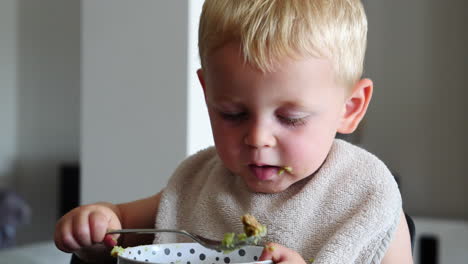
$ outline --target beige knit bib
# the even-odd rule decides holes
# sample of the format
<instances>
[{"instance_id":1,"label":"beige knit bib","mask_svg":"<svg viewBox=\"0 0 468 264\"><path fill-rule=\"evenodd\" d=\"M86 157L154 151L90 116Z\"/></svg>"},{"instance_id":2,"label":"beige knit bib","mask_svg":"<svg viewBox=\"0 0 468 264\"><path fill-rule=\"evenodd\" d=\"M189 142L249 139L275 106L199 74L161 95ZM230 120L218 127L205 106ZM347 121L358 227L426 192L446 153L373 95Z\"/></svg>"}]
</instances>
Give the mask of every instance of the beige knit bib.
<instances>
[{"instance_id":1,"label":"beige knit bib","mask_svg":"<svg viewBox=\"0 0 468 264\"><path fill-rule=\"evenodd\" d=\"M402 206L400 193L392 175L384 164L369 152L341 140L336 140L324 164L314 175L292 185L286 191L275 194L252 193L246 187L241 178L233 174L224 167L214 148L203 150L184 161L175 172L163 192L156 219L156 228L173 228L182 229L216 239L222 239L225 232L243 232L240 216L249 212L268 228L268 234L265 240L278 243L295 250L306 260L314 258L314 263L380 263L398 225ZM166 235L157 234L154 243L193 242L181 236Z\"/></svg>"}]
</instances>

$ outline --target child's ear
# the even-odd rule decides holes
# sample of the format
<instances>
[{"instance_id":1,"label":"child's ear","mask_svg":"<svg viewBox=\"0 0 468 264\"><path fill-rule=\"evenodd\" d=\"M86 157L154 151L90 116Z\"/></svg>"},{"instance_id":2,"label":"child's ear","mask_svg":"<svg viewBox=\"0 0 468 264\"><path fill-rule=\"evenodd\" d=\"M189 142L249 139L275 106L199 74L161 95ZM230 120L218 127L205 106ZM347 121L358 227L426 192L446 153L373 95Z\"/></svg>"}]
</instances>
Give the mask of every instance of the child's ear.
<instances>
[{"instance_id":1,"label":"child's ear","mask_svg":"<svg viewBox=\"0 0 468 264\"><path fill-rule=\"evenodd\" d=\"M204 94L205 94L206 89L205 84L204 74L202 69L198 69L197 72L198 78L203 90Z\"/></svg>"},{"instance_id":2,"label":"child's ear","mask_svg":"<svg viewBox=\"0 0 468 264\"><path fill-rule=\"evenodd\" d=\"M344 134L348 134L354 132L363 118L367 110L370 101L372 96L373 88L373 82L369 79L360 79L353 88L352 92L346 100L340 125L337 132Z\"/></svg>"}]
</instances>

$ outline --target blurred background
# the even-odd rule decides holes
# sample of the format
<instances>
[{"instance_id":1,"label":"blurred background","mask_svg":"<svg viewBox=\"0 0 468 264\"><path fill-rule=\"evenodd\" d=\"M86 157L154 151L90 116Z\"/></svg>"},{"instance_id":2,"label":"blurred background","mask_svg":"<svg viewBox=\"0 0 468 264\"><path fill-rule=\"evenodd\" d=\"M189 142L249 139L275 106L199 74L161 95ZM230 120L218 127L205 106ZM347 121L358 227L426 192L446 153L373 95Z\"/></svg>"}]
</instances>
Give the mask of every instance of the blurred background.
<instances>
[{"instance_id":1,"label":"blurred background","mask_svg":"<svg viewBox=\"0 0 468 264\"><path fill-rule=\"evenodd\" d=\"M197 49L197 29L202 0L179 1L163 0L82 0L1 0L0 5L0 211L0 254L12 258L41 253L46 264L48 257L70 258L54 249L52 238L57 218L76 205L99 201L122 202L152 195L163 187L176 166L184 157L212 144L211 132L201 90L195 72L199 65ZM365 76L374 80L375 90L369 111L359 130L347 139L373 152L385 162L399 180L404 209L416 222L416 247L414 251L416 263L465 263L468 258L468 138L468 105L465 101L468 96L467 78L468 74L468 2L461 0L440 1L436 0L364 0L369 26Z\"/></svg>"}]
</instances>

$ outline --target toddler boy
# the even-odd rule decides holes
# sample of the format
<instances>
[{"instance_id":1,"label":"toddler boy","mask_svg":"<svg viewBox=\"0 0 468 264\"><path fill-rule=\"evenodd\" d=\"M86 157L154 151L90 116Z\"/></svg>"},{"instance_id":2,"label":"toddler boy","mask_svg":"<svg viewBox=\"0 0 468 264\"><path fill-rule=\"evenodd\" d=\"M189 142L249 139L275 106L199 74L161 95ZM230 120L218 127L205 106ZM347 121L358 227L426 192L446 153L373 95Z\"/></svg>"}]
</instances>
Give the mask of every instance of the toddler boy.
<instances>
[{"instance_id":1,"label":"toddler boy","mask_svg":"<svg viewBox=\"0 0 468 264\"><path fill-rule=\"evenodd\" d=\"M361 79L366 44L367 20L360 0L206 0L200 20L199 47L202 68L197 72L203 89L213 132L215 147L201 151L185 160L175 172L164 190L149 198L125 204L114 205L105 203L83 206L73 210L58 222L56 234L56 244L61 249L72 253L104 240L106 230L112 228L143 228L147 227L184 229L220 240L226 232L239 232L243 229L238 217L248 212L269 228L266 240L274 242L267 245L260 259L272 259L277 263L304 263L314 258L314 263L411 263L410 243L406 223L403 216L400 193L392 175L382 162L367 151L335 138L336 133L352 133L364 116L371 98L373 85L370 79ZM153 243L186 242L186 238L156 233ZM132 245L131 237L122 243Z\"/></svg>"}]
</instances>

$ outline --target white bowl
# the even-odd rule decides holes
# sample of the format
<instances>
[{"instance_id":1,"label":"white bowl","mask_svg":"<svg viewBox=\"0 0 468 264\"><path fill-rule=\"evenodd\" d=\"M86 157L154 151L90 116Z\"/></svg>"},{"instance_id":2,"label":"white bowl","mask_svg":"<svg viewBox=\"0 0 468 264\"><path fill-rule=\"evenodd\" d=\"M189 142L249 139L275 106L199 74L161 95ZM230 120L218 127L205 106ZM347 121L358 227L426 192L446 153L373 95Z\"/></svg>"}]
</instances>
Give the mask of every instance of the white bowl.
<instances>
[{"instance_id":1,"label":"white bowl","mask_svg":"<svg viewBox=\"0 0 468 264\"><path fill-rule=\"evenodd\" d=\"M165 244L145 245L134 247L129 247L125 249L123 253L119 254L117 264L135 264L140 263L163 264L223 264L227 263L234 264L242 264L255 263L270 264L274 262L270 261L257 261L261 254L263 247L255 246L248 246L231 252L226 254L225 253L205 248L197 243L176 243L172 244Z\"/></svg>"}]
</instances>

